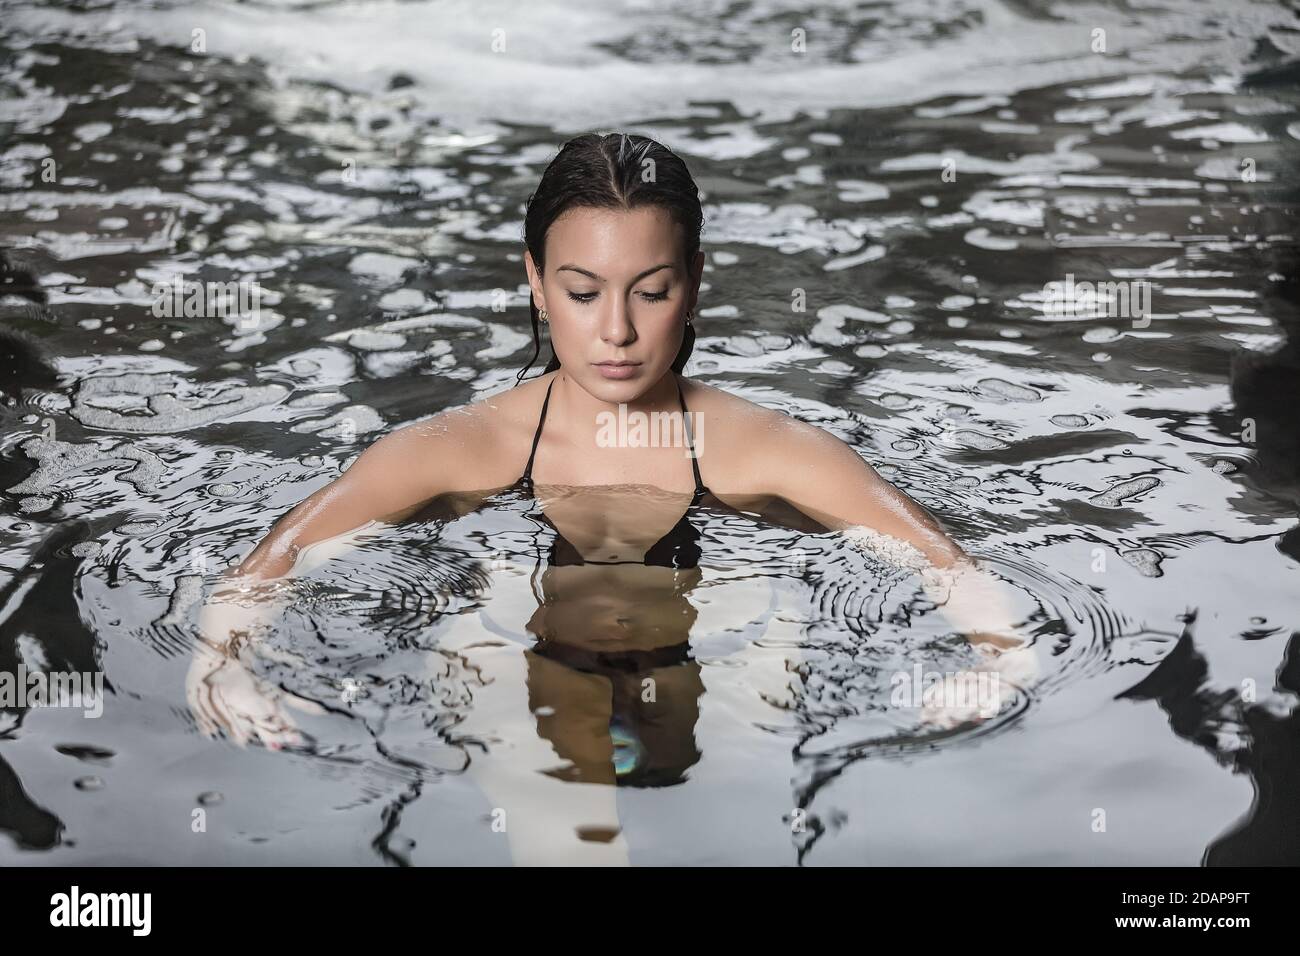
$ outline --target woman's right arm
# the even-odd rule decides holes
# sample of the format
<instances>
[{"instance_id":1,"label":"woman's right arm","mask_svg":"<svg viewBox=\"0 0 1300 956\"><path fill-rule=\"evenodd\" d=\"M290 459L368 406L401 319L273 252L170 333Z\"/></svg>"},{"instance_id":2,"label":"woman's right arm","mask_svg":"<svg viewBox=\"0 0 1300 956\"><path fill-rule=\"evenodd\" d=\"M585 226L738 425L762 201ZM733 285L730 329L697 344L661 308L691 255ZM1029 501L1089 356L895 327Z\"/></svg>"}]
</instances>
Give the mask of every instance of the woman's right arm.
<instances>
[{"instance_id":1,"label":"woman's right arm","mask_svg":"<svg viewBox=\"0 0 1300 956\"><path fill-rule=\"evenodd\" d=\"M303 551L311 545L333 539L375 521L397 521L414 512L430 499L451 489L454 477L450 472L446 423L436 419L401 429L374 442L338 478L306 498L282 517L251 553L230 573L233 578L274 579L293 573Z\"/></svg>"},{"instance_id":2,"label":"woman's right arm","mask_svg":"<svg viewBox=\"0 0 1300 956\"><path fill-rule=\"evenodd\" d=\"M255 739L273 749L304 742L286 708L317 714L325 712L319 704L294 695L257 676L250 656L259 651L258 636L274 624L283 602L276 589L250 587L305 572L343 551L373 523L398 521L419 509L425 502L451 489L457 480L451 468L465 465L463 450L468 416L454 411L401 429L374 442L336 480L312 494L283 516L250 554L224 576L200 610L199 634L187 679L187 700L201 732L212 737L222 730L240 746Z\"/></svg>"}]
</instances>

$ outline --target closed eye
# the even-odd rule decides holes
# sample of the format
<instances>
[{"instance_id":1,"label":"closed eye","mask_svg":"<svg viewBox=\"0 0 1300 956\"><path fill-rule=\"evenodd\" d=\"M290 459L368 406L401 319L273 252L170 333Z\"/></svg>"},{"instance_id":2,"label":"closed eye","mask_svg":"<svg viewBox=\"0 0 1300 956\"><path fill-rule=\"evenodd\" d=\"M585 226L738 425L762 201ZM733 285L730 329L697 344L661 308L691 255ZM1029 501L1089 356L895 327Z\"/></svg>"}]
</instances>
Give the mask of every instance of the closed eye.
<instances>
[{"instance_id":1,"label":"closed eye","mask_svg":"<svg viewBox=\"0 0 1300 956\"><path fill-rule=\"evenodd\" d=\"M573 301L583 303L590 303L598 294L597 292L577 293L565 290L568 298ZM668 290L654 293L642 292L637 293L644 301L651 302L660 302L665 301L668 297Z\"/></svg>"}]
</instances>

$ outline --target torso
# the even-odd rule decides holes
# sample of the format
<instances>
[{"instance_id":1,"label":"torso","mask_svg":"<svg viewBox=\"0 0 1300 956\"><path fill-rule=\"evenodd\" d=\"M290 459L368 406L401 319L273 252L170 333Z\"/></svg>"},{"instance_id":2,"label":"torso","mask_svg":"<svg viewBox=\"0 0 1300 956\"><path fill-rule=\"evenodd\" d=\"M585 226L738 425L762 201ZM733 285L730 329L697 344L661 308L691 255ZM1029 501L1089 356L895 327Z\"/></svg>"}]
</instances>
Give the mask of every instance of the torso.
<instances>
[{"instance_id":1,"label":"torso","mask_svg":"<svg viewBox=\"0 0 1300 956\"><path fill-rule=\"evenodd\" d=\"M587 545L599 548L600 539L644 540L643 553L674 525L695 496L696 487L691 462L680 448L599 449L576 439L552 403L537 447L531 477L551 519L581 551ZM697 444L699 475L716 500L739 511L761 512L773 499L762 491L762 477L750 451L789 418L713 387L679 377L684 400L691 414L702 416L707 426ZM456 427L473 438L475 453L457 464L455 492L494 491L514 486L527 464L547 388L560 372L556 371L448 413L460 421ZM621 527L619 512L597 508L586 494L574 494L572 489L600 486L613 493L617 486L648 485L664 492L643 498L648 511L637 519L635 527Z\"/></svg>"}]
</instances>

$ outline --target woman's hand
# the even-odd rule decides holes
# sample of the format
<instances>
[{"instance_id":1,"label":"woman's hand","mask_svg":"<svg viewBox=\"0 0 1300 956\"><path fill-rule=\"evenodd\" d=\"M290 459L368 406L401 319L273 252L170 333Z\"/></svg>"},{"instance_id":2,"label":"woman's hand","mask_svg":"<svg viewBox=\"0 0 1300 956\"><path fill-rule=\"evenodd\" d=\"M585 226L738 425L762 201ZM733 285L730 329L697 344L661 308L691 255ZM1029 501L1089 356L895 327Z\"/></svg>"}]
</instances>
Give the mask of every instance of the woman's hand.
<instances>
[{"instance_id":1,"label":"woman's hand","mask_svg":"<svg viewBox=\"0 0 1300 956\"><path fill-rule=\"evenodd\" d=\"M301 746L305 739L286 709L292 707L309 714L322 715L326 710L314 702L290 693L253 674L228 647L216 647L200 642L187 675L186 686L187 701L202 733L213 738L222 730L241 748L253 738L274 751L289 746Z\"/></svg>"},{"instance_id":2,"label":"woman's hand","mask_svg":"<svg viewBox=\"0 0 1300 956\"><path fill-rule=\"evenodd\" d=\"M974 668L945 675L941 681L923 691L921 720L924 725L941 729L950 729L968 723L977 723L998 715L1018 689L1027 688L1037 680L1040 670L1038 658L1032 647L1024 645L1019 638L992 634L973 634L967 638L985 660Z\"/></svg>"},{"instance_id":3,"label":"woman's hand","mask_svg":"<svg viewBox=\"0 0 1300 956\"><path fill-rule=\"evenodd\" d=\"M258 648L258 636L274 624L284 595L272 588L260 592L243 586L238 580L223 582L205 603L199 617L200 632L186 680L186 698L201 732L210 738L222 730L242 748L249 740L258 740L270 749L302 745L304 739L289 714L286 705L317 716L326 712L320 705L292 694L257 676L242 656Z\"/></svg>"}]
</instances>

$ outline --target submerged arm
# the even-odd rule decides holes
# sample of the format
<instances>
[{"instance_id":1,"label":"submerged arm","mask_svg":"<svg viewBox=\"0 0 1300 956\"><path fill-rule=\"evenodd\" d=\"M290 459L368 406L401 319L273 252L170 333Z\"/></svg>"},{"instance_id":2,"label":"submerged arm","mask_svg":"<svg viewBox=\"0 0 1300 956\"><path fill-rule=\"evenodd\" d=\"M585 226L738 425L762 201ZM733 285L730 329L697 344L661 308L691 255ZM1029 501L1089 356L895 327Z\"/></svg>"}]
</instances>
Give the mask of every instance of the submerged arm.
<instances>
[{"instance_id":1,"label":"submerged arm","mask_svg":"<svg viewBox=\"0 0 1300 956\"><path fill-rule=\"evenodd\" d=\"M253 674L251 653L264 653L258 637L273 627L286 601L284 589L275 582L303 574L344 551L374 526L406 516L445 489L445 454L440 454L425 422L399 430L375 442L337 479L308 497L280 519L247 557L235 568L225 573L200 611L198 640L187 678L187 699L201 732L211 736L223 729L239 746L254 738L273 748L303 742L285 706L316 714L324 712L319 705L283 691Z\"/></svg>"},{"instance_id":2,"label":"submerged arm","mask_svg":"<svg viewBox=\"0 0 1300 956\"><path fill-rule=\"evenodd\" d=\"M1006 583L976 564L921 505L885 480L846 443L819 428L797 422L786 425L780 439L763 453L772 459L764 472L770 475L771 490L827 527L844 533L847 538L921 573L925 592L939 607L945 617L985 657L981 668L993 671L1008 682L1023 688L1038 678L1039 666L1036 654L1017 634ZM937 715L936 721L947 724L961 715L951 713Z\"/></svg>"}]
</instances>

